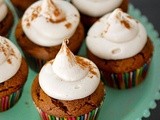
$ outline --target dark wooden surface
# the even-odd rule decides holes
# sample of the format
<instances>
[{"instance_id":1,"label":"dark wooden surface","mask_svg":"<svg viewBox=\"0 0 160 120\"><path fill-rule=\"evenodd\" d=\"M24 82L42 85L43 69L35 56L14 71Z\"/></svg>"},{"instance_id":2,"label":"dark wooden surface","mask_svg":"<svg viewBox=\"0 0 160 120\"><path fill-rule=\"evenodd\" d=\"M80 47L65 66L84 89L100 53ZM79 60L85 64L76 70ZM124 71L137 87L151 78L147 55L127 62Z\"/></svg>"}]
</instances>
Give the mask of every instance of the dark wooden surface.
<instances>
[{"instance_id":1,"label":"dark wooden surface","mask_svg":"<svg viewBox=\"0 0 160 120\"><path fill-rule=\"evenodd\" d=\"M160 33L160 0L130 0L130 4L131 3L142 12L142 14L146 16L150 22L154 25L155 30L159 31L157 32ZM149 118L143 118L143 120L160 120L160 101L156 101L157 105L158 106L154 109L149 111L151 111L151 114Z\"/></svg>"}]
</instances>

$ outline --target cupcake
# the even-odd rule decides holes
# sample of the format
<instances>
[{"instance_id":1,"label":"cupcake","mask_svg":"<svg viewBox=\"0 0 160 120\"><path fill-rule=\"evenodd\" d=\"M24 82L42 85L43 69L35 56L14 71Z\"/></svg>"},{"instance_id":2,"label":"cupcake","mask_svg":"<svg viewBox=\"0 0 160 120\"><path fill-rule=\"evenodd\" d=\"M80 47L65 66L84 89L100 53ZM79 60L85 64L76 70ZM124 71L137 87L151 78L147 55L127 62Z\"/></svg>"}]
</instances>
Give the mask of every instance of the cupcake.
<instances>
[{"instance_id":1,"label":"cupcake","mask_svg":"<svg viewBox=\"0 0 160 120\"><path fill-rule=\"evenodd\" d=\"M59 52L56 57L52 60L46 63L42 68L40 72L34 80L32 86L32 91L31 89L33 101L42 119L42 120L51 119L71 119L75 120L79 119L86 120L94 120L97 116L97 114L102 104L102 102L104 98L104 86L101 80L100 79L100 74L98 69L94 63L87 59L79 56L74 56L72 52L70 51L65 42L63 42L62 46Z\"/></svg>"},{"instance_id":2,"label":"cupcake","mask_svg":"<svg viewBox=\"0 0 160 120\"><path fill-rule=\"evenodd\" d=\"M39 71L42 66L48 61L54 58L60 49L62 42L63 38L67 38L70 40L69 47L74 54L78 52L81 45L83 41L84 35L84 30L82 25L80 22L80 18L78 10L71 4L69 2L61 0L40 0L42 1L38 1L29 7L24 14L22 18L19 22L16 29L16 36L15 34L18 43L27 57L32 61L29 63L34 70Z\"/></svg>"},{"instance_id":3,"label":"cupcake","mask_svg":"<svg viewBox=\"0 0 160 120\"><path fill-rule=\"evenodd\" d=\"M147 35L146 31L144 27L141 23L130 16L126 13L122 12L120 9L116 9L116 10L109 14L107 14L94 24L90 29L86 38L86 42L88 50L87 51L88 58L95 62L96 64L102 72L103 77L104 77L107 82L108 85L114 88L123 89L131 88L138 85L139 84L145 79L151 60L154 48L152 43L150 39Z\"/></svg>"},{"instance_id":4,"label":"cupcake","mask_svg":"<svg viewBox=\"0 0 160 120\"><path fill-rule=\"evenodd\" d=\"M72 3L77 7L81 14L81 20L85 27L86 26L88 28L101 17L106 14L109 13L117 8L121 8L124 12L127 12L128 8L128 0L98 0L100 1L96 0L71 0Z\"/></svg>"},{"instance_id":5,"label":"cupcake","mask_svg":"<svg viewBox=\"0 0 160 120\"><path fill-rule=\"evenodd\" d=\"M8 32L9 32L11 27L12 27L13 21L13 15L11 11L8 7L4 1L5 0L0 0L0 12L1 10L0 17L0 35L3 36L7 36Z\"/></svg>"},{"instance_id":6,"label":"cupcake","mask_svg":"<svg viewBox=\"0 0 160 120\"><path fill-rule=\"evenodd\" d=\"M33 3L37 1L38 0L20 0L22 1L16 0L11 0L12 4L20 11L18 12L23 12Z\"/></svg>"},{"instance_id":7,"label":"cupcake","mask_svg":"<svg viewBox=\"0 0 160 120\"><path fill-rule=\"evenodd\" d=\"M19 51L13 43L12 43L6 38L0 36L0 112L6 111L16 104L20 97L22 93L23 87L27 79L28 72L28 68L26 63L24 59L21 55Z\"/></svg>"}]
</instances>

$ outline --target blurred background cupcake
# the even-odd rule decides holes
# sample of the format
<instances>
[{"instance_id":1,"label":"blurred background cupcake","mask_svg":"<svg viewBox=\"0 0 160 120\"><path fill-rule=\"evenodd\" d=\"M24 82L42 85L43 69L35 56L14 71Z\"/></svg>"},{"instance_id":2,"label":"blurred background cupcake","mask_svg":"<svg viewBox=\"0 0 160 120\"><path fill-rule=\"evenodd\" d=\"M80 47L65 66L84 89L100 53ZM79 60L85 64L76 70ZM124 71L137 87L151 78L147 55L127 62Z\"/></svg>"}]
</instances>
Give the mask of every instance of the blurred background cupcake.
<instances>
[{"instance_id":1,"label":"blurred background cupcake","mask_svg":"<svg viewBox=\"0 0 160 120\"><path fill-rule=\"evenodd\" d=\"M3 36L7 36L9 31L10 31L11 26L12 28L13 22L14 20L13 15L11 11L8 7L4 0L0 0L0 13L1 11L0 16L0 35Z\"/></svg>"},{"instance_id":2,"label":"blurred background cupcake","mask_svg":"<svg viewBox=\"0 0 160 120\"><path fill-rule=\"evenodd\" d=\"M0 112L6 111L7 110L16 104L20 97L22 93L23 87L27 79L28 73L28 67L24 59L21 55L19 51L14 44L9 41L9 40L5 38L0 36Z\"/></svg>"},{"instance_id":3,"label":"blurred background cupcake","mask_svg":"<svg viewBox=\"0 0 160 120\"><path fill-rule=\"evenodd\" d=\"M42 120L51 119L59 119L88 120L92 120L96 119L98 112L100 108L105 95L104 86L101 80L100 79L100 73L98 69L94 63L87 59L79 56L74 56L72 52L70 51L65 42L64 41L60 50L55 59L50 61L43 66L39 74L34 80L32 86L32 91L31 89L33 101L41 116Z\"/></svg>"},{"instance_id":4,"label":"blurred background cupcake","mask_svg":"<svg viewBox=\"0 0 160 120\"><path fill-rule=\"evenodd\" d=\"M88 53L88 58L95 62L97 66L101 69L103 76L107 82L108 85L112 87L121 89L130 88L136 86L142 82L146 76L152 56L153 52L153 45L150 39L147 35L146 31L143 25L138 21L134 19L126 13L123 12L119 9L114 10L111 14L108 14L103 17L92 26L88 33L88 35L86 39L87 49L88 47L87 55Z\"/></svg>"},{"instance_id":5,"label":"blurred background cupcake","mask_svg":"<svg viewBox=\"0 0 160 120\"><path fill-rule=\"evenodd\" d=\"M101 17L106 14L111 12L117 8L121 8L124 12L127 12L128 8L128 0L71 0L72 3L77 7L81 14L81 20L85 27L89 28L89 27Z\"/></svg>"},{"instance_id":6,"label":"blurred background cupcake","mask_svg":"<svg viewBox=\"0 0 160 120\"><path fill-rule=\"evenodd\" d=\"M17 8L17 12L23 13L31 4L37 1L38 0L10 0L15 7Z\"/></svg>"},{"instance_id":7,"label":"blurred background cupcake","mask_svg":"<svg viewBox=\"0 0 160 120\"><path fill-rule=\"evenodd\" d=\"M55 57L59 50L62 42L67 37L70 41L69 45L68 45L72 52L76 54L78 52L81 45L83 41L84 35L84 29L81 23L80 22L80 18L78 10L71 4L69 2L62 0L42 0L36 2L27 9L24 14L22 18L19 22L16 29L16 33L15 35L18 43L22 49L26 56L31 62L29 62L30 65L34 70L39 71L40 69L46 61L53 59Z\"/></svg>"}]
</instances>

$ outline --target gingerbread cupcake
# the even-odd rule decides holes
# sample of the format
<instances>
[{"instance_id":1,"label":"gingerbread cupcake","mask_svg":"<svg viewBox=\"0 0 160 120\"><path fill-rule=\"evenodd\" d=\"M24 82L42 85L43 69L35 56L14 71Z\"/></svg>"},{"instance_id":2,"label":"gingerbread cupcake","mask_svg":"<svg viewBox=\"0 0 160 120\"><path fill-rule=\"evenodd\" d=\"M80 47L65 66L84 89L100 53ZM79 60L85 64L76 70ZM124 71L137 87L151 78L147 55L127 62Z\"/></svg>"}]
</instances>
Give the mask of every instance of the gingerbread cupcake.
<instances>
[{"instance_id":1,"label":"gingerbread cupcake","mask_svg":"<svg viewBox=\"0 0 160 120\"><path fill-rule=\"evenodd\" d=\"M20 0L22 1L16 0L11 0L12 4L18 9L18 12L23 12L33 3L37 1L38 0Z\"/></svg>"},{"instance_id":2,"label":"gingerbread cupcake","mask_svg":"<svg viewBox=\"0 0 160 120\"><path fill-rule=\"evenodd\" d=\"M93 0L71 0L72 3L77 7L81 14L81 20L85 27L89 28L92 24L96 22L99 18L106 14L111 12L117 8L121 8L124 12L127 12L128 8L128 0L103 0L99 1Z\"/></svg>"},{"instance_id":3,"label":"gingerbread cupcake","mask_svg":"<svg viewBox=\"0 0 160 120\"><path fill-rule=\"evenodd\" d=\"M80 22L80 18L78 10L71 4L69 2L62 0L41 0L43 1L38 1L29 7L24 14L22 18L19 22L16 29L16 38L18 43L27 57L32 61L29 63L34 70L39 71L42 66L48 61L54 58L58 52L61 46L62 41L64 38L68 38L70 40L69 47L73 53L77 53L83 41L84 35L84 30L82 25Z\"/></svg>"},{"instance_id":4,"label":"gingerbread cupcake","mask_svg":"<svg viewBox=\"0 0 160 120\"><path fill-rule=\"evenodd\" d=\"M88 57L101 69L103 76L106 80L108 85L115 88L123 89L127 88L131 88L138 85L139 84L145 79L151 60L153 52L153 45L150 39L147 35L146 31L143 25L138 21L134 19L126 13L122 12L120 9L116 9L115 11L110 14L108 14L103 17L92 26L89 31L86 40L88 51Z\"/></svg>"},{"instance_id":5,"label":"gingerbread cupcake","mask_svg":"<svg viewBox=\"0 0 160 120\"><path fill-rule=\"evenodd\" d=\"M96 119L97 115L98 112L101 106L102 102L104 98L104 86L100 79L100 74L98 69L94 63L87 59L79 56L74 56L72 52L70 51L65 42L64 41L60 50L55 59L50 61L43 66L39 74L34 80L32 86L32 97L35 105L39 112L42 119L43 120L45 120L49 118L56 119L79 119L88 120L88 119L92 120Z\"/></svg>"},{"instance_id":6,"label":"gingerbread cupcake","mask_svg":"<svg viewBox=\"0 0 160 120\"><path fill-rule=\"evenodd\" d=\"M20 97L22 93L23 87L27 79L28 71L28 67L24 59L21 55L19 51L16 46L7 39L3 37L0 36L0 112L6 111L16 104Z\"/></svg>"},{"instance_id":7,"label":"gingerbread cupcake","mask_svg":"<svg viewBox=\"0 0 160 120\"><path fill-rule=\"evenodd\" d=\"M0 17L0 35L3 36L7 36L7 35L9 32L12 26L14 20L13 15L11 11L8 7L4 1L5 0L0 0L0 12L1 10Z\"/></svg>"}]
</instances>

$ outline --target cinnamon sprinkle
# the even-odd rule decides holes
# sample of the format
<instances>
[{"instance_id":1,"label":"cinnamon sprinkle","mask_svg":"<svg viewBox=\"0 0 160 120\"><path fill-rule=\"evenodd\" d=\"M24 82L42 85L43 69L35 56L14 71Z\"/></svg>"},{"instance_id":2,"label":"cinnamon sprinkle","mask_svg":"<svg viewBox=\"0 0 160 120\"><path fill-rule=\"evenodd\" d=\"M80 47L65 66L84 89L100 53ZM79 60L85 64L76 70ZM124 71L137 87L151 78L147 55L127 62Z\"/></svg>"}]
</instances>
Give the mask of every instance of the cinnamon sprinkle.
<instances>
[{"instance_id":1,"label":"cinnamon sprinkle","mask_svg":"<svg viewBox=\"0 0 160 120\"><path fill-rule=\"evenodd\" d=\"M117 19L121 21L119 22L126 27L128 29L132 28L131 27L128 21L123 18L123 16L121 19L121 12L119 12L116 16ZM126 16L130 19L131 19L131 16Z\"/></svg>"},{"instance_id":2,"label":"cinnamon sprinkle","mask_svg":"<svg viewBox=\"0 0 160 120\"><path fill-rule=\"evenodd\" d=\"M12 64L11 60L9 59L6 61L10 64Z\"/></svg>"},{"instance_id":3,"label":"cinnamon sprinkle","mask_svg":"<svg viewBox=\"0 0 160 120\"><path fill-rule=\"evenodd\" d=\"M15 50L14 52L13 48L11 48L11 47L6 40L5 42L4 40L4 43L6 47L5 47L2 45L0 49L1 53L2 51L7 58L8 56L7 52L9 49L10 53L9 51L9 56L13 56L13 57L17 58L15 54ZM9 64L13 64L12 63L11 59L7 59L7 61Z\"/></svg>"},{"instance_id":4,"label":"cinnamon sprinkle","mask_svg":"<svg viewBox=\"0 0 160 120\"><path fill-rule=\"evenodd\" d=\"M28 15L28 18L25 19L26 23L26 26L29 27L30 27L31 23L31 21L35 20L39 15L39 14L41 10L41 6L37 6L34 8L30 8L33 9L32 13L29 17Z\"/></svg>"},{"instance_id":5,"label":"cinnamon sprinkle","mask_svg":"<svg viewBox=\"0 0 160 120\"><path fill-rule=\"evenodd\" d=\"M71 28L72 24L71 23L67 23L66 25L65 23L65 27L68 29Z\"/></svg>"},{"instance_id":6,"label":"cinnamon sprinkle","mask_svg":"<svg viewBox=\"0 0 160 120\"><path fill-rule=\"evenodd\" d=\"M105 30L104 28L104 30L101 34L102 37L104 37L104 34L107 33L110 26L111 25L107 23L107 26Z\"/></svg>"},{"instance_id":7,"label":"cinnamon sprinkle","mask_svg":"<svg viewBox=\"0 0 160 120\"><path fill-rule=\"evenodd\" d=\"M7 55L7 50L9 47L9 45L5 40L4 43L5 44L7 48L5 48L2 44L1 47L0 51L2 51L6 57Z\"/></svg>"},{"instance_id":8,"label":"cinnamon sprinkle","mask_svg":"<svg viewBox=\"0 0 160 120\"><path fill-rule=\"evenodd\" d=\"M56 16L59 16L60 14L60 12L58 8L56 8L54 12L55 17Z\"/></svg>"},{"instance_id":9,"label":"cinnamon sprinkle","mask_svg":"<svg viewBox=\"0 0 160 120\"><path fill-rule=\"evenodd\" d=\"M62 22L66 20L66 18L60 19L58 19L55 21L50 18L46 18L48 22L55 23L57 23Z\"/></svg>"},{"instance_id":10,"label":"cinnamon sprinkle","mask_svg":"<svg viewBox=\"0 0 160 120\"><path fill-rule=\"evenodd\" d=\"M89 72L92 73L92 74L97 76L97 74L94 70L94 67L88 62L84 60L84 59L77 56L76 55L76 60L79 65L84 69L88 67L89 68ZM93 77L92 75L91 78Z\"/></svg>"},{"instance_id":11,"label":"cinnamon sprinkle","mask_svg":"<svg viewBox=\"0 0 160 120\"><path fill-rule=\"evenodd\" d=\"M41 10L41 6L36 6L38 7L34 8L32 13L31 20L32 21L38 17L39 13Z\"/></svg>"},{"instance_id":12,"label":"cinnamon sprinkle","mask_svg":"<svg viewBox=\"0 0 160 120\"><path fill-rule=\"evenodd\" d=\"M61 15L61 13L57 6L56 6L52 0L48 0L48 2L49 8L53 7L51 6L52 4L55 8L55 11L54 9L53 14L57 17ZM65 17L60 19L58 19L55 21L51 19L51 16L48 20L53 23L58 23L66 20L66 18Z\"/></svg>"},{"instance_id":13,"label":"cinnamon sprinkle","mask_svg":"<svg viewBox=\"0 0 160 120\"><path fill-rule=\"evenodd\" d=\"M122 24L128 29L132 28L131 27L129 23L127 22L129 21L123 20L120 21L121 23Z\"/></svg>"}]
</instances>

